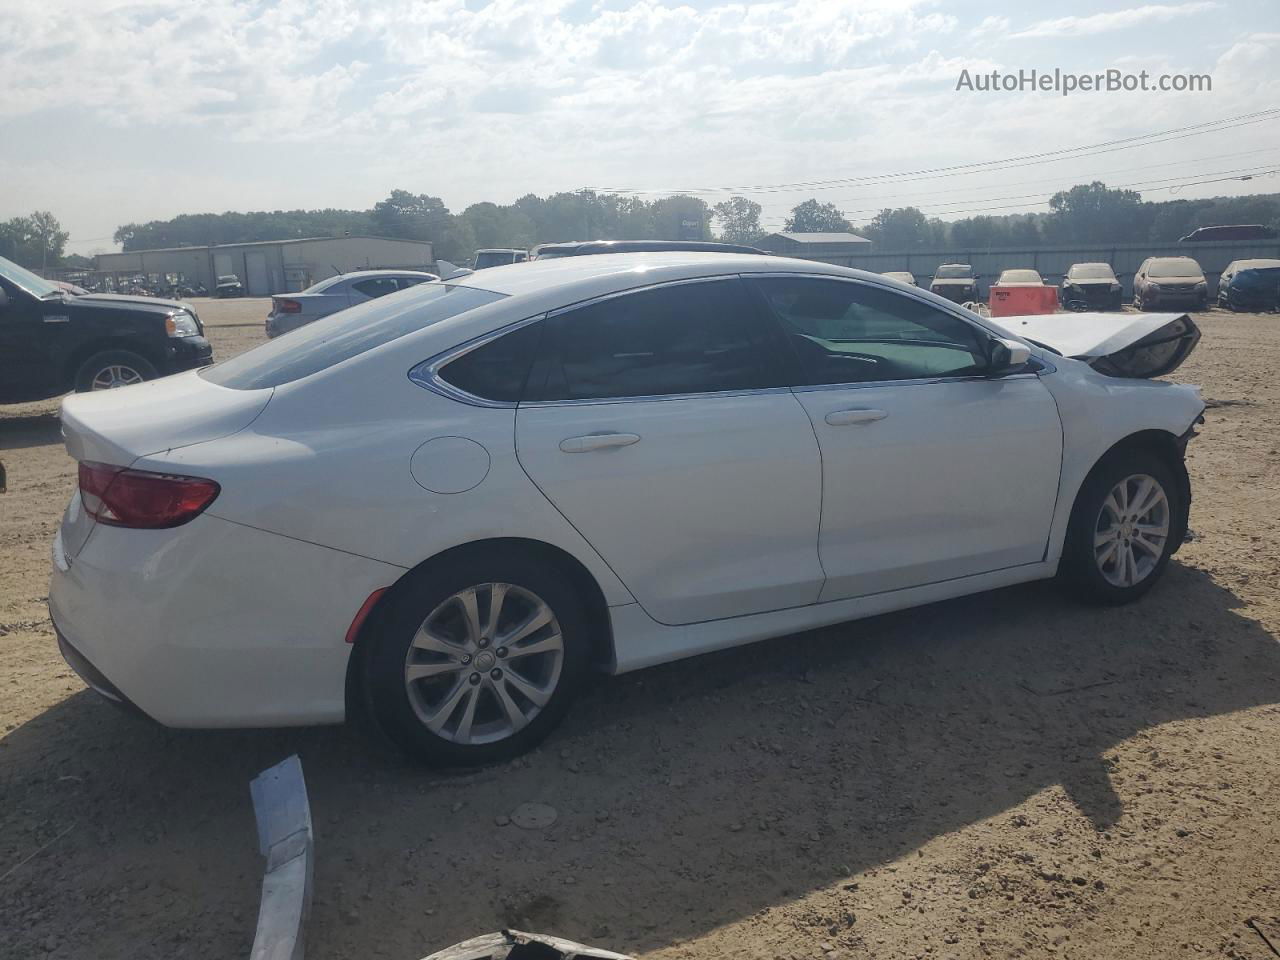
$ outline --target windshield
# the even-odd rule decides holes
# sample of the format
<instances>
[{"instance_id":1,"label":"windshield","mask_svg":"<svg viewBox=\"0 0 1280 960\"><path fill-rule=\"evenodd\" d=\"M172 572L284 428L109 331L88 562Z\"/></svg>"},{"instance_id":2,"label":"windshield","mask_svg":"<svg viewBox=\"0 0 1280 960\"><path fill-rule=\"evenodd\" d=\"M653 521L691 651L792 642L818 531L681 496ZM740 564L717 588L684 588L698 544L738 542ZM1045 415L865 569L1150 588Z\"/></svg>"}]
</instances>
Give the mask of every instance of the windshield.
<instances>
[{"instance_id":1,"label":"windshield","mask_svg":"<svg viewBox=\"0 0 1280 960\"><path fill-rule=\"evenodd\" d=\"M0 275L17 286L41 298L62 292L56 285L7 259L0 257Z\"/></svg>"},{"instance_id":2,"label":"windshield","mask_svg":"<svg viewBox=\"0 0 1280 960\"><path fill-rule=\"evenodd\" d=\"M1093 280L1115 280L1115 275L1111 267L1107 264L1076 264L1069 270L1068 279Z\"/></svg>"},{"instance_id":3,"label":"windshield","mask_svg":"<svg viewBox=\"0 0 1280 960\"><path fill-rule=\"evenodd\" d=\"M1148 272L1149 276L1160 278L1182 278L1203 279L1203 273L1198 263L1193 258L1167 258L1153 261Z\"/></svg>"},{"instance_id":4,"label":"windshield","mask_svg":"<svg viewBox=\"0 0 1280 960\"><path fill-rule=\"evenodd\" d=\"M1004 283L1042 283L1042 280L1037 271L1030 269L1015 269L1004 271L999 278L999 282Z\"/></svg>"},{"instance_id":5,"label":"windshield","mask_svg":"<svg viewBox=\"0 0 1280 960\"><path fill-rule=\"evenodd\" d=\"M313 374L432 324L504 298L504 295L476 288L433 283L420 285L338 312L273 339L231 359L200 370L200 375L215 384L235 389L255 389L278 386Z\"/></svg>"},{"instance_id":6,"label":"windshield","mask_svg":"<svg viewBox=\"0 0 1280 960\"><path fill-rule=\"evenodd\" d=\"M935 274L935 279L970 279L972 276L973 268L969 265L940 265Z\"/></svg>"},{"instance_id":7,"label":"windshield","mask_svg":"<svg viewBox=\"0 0 1280 960\"><path fill-rule=\"evenodd\" d=\"M478 270L499 265L510 264L514 262L514 254L510 251L481 251L477 253L474 268Z\"/></svg>"}]
</instances>

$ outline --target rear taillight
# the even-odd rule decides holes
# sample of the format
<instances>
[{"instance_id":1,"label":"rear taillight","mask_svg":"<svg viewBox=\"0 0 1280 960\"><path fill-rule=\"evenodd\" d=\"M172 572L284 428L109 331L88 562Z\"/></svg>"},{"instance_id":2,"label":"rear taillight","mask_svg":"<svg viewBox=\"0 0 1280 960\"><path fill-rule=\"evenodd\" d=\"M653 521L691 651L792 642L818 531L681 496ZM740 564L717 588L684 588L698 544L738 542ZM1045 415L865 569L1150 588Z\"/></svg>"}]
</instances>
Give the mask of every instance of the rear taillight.
<instances>
[{"instance_id":1,"label":"rear taillight","mask_svg":"<svg viewBox=\"0 0 1280 960\"><path fill-rule=\"evenodd\" d=\"M100 523L128 528L157 529L176 527L190 521L210 505L220 492L220 484L208 479L135 470L94 462L80 462L79 467L79 487L84 509Z\"/></svg>"},{"instance_id":2,"label":"rear taillight","mask_svg":"<svg viewBox=\"0 0 1280 960\"><path fill-rule=\"evenodd\" d=\"M293 314L300 313L302 308L298 301L290 299L275 299L275 308L277 313L282 313Z\"/></svg>"}]
</instances>

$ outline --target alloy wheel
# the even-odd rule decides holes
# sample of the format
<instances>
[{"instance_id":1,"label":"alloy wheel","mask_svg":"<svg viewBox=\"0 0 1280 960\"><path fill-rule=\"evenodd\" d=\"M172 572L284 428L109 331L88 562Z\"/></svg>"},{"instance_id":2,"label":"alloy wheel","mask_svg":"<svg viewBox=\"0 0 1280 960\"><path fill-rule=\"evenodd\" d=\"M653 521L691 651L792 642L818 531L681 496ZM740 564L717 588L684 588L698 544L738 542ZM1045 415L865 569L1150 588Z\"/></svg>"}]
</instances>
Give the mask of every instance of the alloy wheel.
<instances>
[{"instance_id":1,"label":"alloy wheel","mask_svg":"<svg viewBox=\"0 0 1280 960\"><path fill-rule=\"evenodd\" d=\"M564 643L559 622L548 604L531 591L513 584L485 582L454 593L432 611L415 633L405 658L404 679L409 701L421 724L438 737L462 745L491 743L505 739L528 725L549 702L559 681L564 661Z\"/></svg>"},{"instance_id":2,"label":"alloy wheel","mask_svg":"<svg viewBox=\"0 0 1280 960\"><path fill-rule=\"evenodd\" d=\"M1094 537L1095 562L1103 578L1113 586L1125 588L1138 584L1152 574L1163 555L1170 531L1170 511L1168 498L1161 484L1149 474L1134 474L1117 483L1104 500L1095 524Z\"/></svg>"},{"instance_id":3,"label":"alloy wheel","mask_svg":"<svg viewBox=\"0 0 1280 960\"><path fill-rule=\"evenodd\" d=\"M100 369L93 378L90 386L93 391L117 388L144 382L144 378L141 373L132 367L122 364L111 364Z\"/></svg>"}]
</instances>

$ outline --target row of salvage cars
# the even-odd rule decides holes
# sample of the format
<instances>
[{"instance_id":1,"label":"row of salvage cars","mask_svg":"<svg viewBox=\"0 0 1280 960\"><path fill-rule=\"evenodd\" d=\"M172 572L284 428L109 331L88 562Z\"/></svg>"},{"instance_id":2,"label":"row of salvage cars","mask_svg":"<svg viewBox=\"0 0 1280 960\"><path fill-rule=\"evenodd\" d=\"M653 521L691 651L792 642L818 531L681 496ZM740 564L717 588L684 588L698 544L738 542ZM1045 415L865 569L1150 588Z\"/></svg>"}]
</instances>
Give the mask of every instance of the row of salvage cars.
<instances>
[{"instance_id":1,"label":"row of salvage cars","mask_svg":"<svg viewBox=\"0 0 1280 960\"><path fill-rule=\"evenodd\" d=\"M1199 263L1192 257L1151 257L1143 262L1133 276L1134 305L1143 310L1174 308L1205 310L1211 302L1210 285ZM1221 272L1215 300L1219 306L1235 311L1248 310L1270 311L1280 309L1280 259L1248 259L1234 261ZM1102 261L1072 264L1058 286L1058 301L1065 310L1118 310L1122 308L1123 287L1111 265ZM956 263L939 265L927 289L956 303L980 301L979 276L969 264ZM1019 268L1002 271L993 287L1044 286L1043 277L1035 269ZM909 271L892 271L882 275L915 286L918 281Z\"/></svg>"}]
</instances>

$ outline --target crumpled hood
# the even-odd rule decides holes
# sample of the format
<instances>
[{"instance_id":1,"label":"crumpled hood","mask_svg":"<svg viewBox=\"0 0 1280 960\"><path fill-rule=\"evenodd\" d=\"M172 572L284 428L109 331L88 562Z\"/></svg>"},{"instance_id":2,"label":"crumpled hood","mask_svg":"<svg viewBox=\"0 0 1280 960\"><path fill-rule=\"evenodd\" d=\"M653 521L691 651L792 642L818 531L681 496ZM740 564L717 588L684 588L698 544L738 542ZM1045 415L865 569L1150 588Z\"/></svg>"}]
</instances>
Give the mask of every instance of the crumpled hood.
<instances>
[{"instance_id":1,"label":"crumpled hood","mask_svg":"<svg viewBox=\"0 0 1280 960\"><path fill-rule=\"evenodd\" d=\"M1198 344L1201 333L1188 314L1082 312L1027 316L1002 317L999 323L1012 333L1036 344L1046 346L1064 356L1085 361L1101 372L1114 376L1148 378L1165 375L1180 366Z\"/></svg>"}]
</instances>

